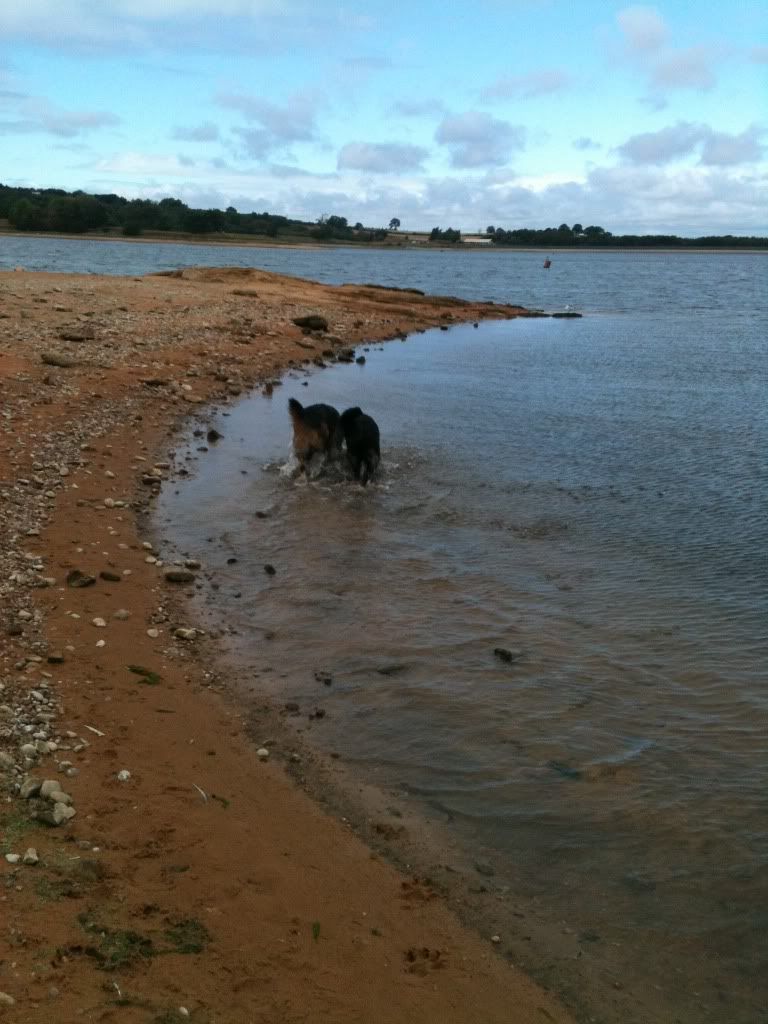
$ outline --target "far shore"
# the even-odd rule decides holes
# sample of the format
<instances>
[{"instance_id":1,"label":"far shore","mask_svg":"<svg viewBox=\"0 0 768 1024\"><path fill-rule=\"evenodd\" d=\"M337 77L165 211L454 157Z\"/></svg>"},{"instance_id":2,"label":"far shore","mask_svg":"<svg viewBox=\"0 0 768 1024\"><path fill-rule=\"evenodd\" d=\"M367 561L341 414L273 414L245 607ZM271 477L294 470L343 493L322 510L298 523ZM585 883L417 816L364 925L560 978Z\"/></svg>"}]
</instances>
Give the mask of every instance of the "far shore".
<instances>
[{"instance_id":1,"label":"far shore","mask_svg":"<svg viewBox=\"0 0 768 1024\"><path fill-rule=\"evenodd\" d=\"M38 238L138 244L162 244L248 248L278 248L312 250L346 249L351 251L373 249L384 251L493 253L497 255L506 253L579 254L611 253L704 254L768 254L768 248L645 247L565 246L500 246L472 243L452 245L425 243L409 243L404 240L408 232L402 232L402 241L351 243L341 241L289 240L257 238L245 235L236 238L204 237L170 233L166 236L151 234L132 237L91 232L72 234L49 232L22 232L0 227L0 244L3 237L34 239Z\"/></svg>"}]
</instances>

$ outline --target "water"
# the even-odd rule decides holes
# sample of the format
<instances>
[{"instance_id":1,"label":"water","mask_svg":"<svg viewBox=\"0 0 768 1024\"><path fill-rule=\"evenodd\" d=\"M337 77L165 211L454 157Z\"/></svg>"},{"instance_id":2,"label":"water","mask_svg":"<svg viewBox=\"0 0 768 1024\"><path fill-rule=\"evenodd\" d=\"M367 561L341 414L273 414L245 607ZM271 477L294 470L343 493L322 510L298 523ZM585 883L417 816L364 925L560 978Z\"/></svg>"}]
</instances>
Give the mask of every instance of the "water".
<instances>
[{"instance_id":1,"label":"water","mask_svg":"<svg viewBox=\"0 0 768 1024\"><path fill-rule=\"evenodd\" d=\"M501 934L505 951L576 1002L586 1020L627 1024L709 1022L752 1024L767 1019L765 929L768 922L768 656L767 375L768 277L761 255L557 254L549 272L532 253L394 253L374 251L229 250L181 247L184 262L253 263L329 281L371 281L584 312L582 321L520 320L433 332L366 351L367 363L288 377L272 398L251 397L215 420L225 438L206 452L187 447L192 476L162 494L156 521L180 549L201 557L218 585L214 614L231 626L235 654L268 695L328 711L311 735L356 771L448 825L456 844L443 858L487 859L496 874L475 877L480 925ZM382 427L383 470L378 483L364 490L331 474L297 484L281 473L290 446L286 398L362 405ZM161 246L111 245L121 253L121 272L145 273ZM315 671L333 673L331 688L316 680ZM494 648L512 651L512 662L501 661Z\"/></svg>"}]
</instances>

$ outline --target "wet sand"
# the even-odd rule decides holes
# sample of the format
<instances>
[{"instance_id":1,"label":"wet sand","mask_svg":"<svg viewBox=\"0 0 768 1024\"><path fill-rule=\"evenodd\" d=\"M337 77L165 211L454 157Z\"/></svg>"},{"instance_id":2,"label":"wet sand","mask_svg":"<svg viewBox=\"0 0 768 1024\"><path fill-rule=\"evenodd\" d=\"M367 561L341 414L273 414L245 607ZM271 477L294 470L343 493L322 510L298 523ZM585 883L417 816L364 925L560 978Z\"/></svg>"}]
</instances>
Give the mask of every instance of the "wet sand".
<instances>
[{"instance_id":1,"label":"wet sand","mask_svg":"<svg viewBox=\"0 0 768 1024\"><path fill-rule=\"evenodd\" d=\"M222 668L215 635L185 632L199 627L188 603L198 584L168 582L143 530L152 495L174 471L173 436L190 415L198 415L204 432L206 407L270 382L291 363L330 361L346 346L454 321L521 315L518 309L451 302L393 290L351 286L333 288L254 270L186 271L182 274L129 278L0 272L0 608L0 812L2 953L0 957L0 1016L7 1021L170 1021L251 1024L323 1019L335 1022L566 1022L573 1019L559 1003L496 953L493 937L467 931L429 880L400 873L361 841L350 824L327 813L292 781L302 758L247 721ZM55 780L71 798L76 815L58 827L42 823L54 805L47 797L21 798L18 787L29 778ZM313 312L329 318L328 336L305 336L290 321ZM75 569L94 582L73 587ZM31 847L39 862L23 863Z\"/></svg>"}]
</instances>

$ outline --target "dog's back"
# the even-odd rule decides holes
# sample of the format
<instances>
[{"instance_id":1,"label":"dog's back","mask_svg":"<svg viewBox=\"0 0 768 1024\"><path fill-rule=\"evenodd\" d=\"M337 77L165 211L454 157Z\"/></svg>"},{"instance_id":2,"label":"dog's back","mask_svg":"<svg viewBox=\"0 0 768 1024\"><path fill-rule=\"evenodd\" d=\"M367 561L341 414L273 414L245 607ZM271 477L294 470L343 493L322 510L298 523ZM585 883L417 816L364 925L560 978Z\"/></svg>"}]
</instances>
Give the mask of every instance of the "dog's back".
<instances>
[{"instance_id":1,"label":"dog's back","mask_svg":"<svg viewBox=\"0 0 768 1024\"><path fill-rule=\"evenodd\" d=\"M348 454L354 475L365 486L375 472L380 461L380 430L374 419L365 413L358 407L352 407L343 412L340 419Z\"/></svg>"},{"instance_id":2,"label":"dog's back","mask_svg":"<svg viewBox=\"0 0 768 1024\"><path fill-rule=\"evenodd\" d=\"M339 412L333 407L323 403L319 403L304 407L297 399L291 397L288 401L288 407L293 426L293 443L296 454L303 466L315 452L326 453L339 446Z\"/></svg>"}]
</instances>

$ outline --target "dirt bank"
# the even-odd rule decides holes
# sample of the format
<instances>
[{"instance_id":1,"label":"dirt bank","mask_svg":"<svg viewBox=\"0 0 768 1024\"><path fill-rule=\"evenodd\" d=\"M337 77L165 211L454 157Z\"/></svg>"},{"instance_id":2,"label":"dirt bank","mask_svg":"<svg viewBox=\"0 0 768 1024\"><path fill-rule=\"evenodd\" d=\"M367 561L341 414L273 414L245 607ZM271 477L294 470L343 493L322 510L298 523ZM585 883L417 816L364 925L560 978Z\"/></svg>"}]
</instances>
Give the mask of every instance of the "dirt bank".
<instances>
[{"instance_id":1,"label":"dirt bank","mask_svg":"<svg viewBox=\"0 0 768 1024\"><path fill-rule=\"evenodd\" d=\"M400 875L294 785L283 766L292 756L273 747L265 760L258 756L216 661L215 638L175 631L196 629L183 607L196 585L194 564L188 582L169 582L140 530L141 513L174 463L169 440L184 416L274 380L280 368L306 361L327 362L357 343L461 320L525 314L512 308L467 304L374 287L329 287L254 270L189 270L177 276L125 278L0 272L0 1021L243 1024L315 1021L413 1024L570 1021L567 1011L495 953L492 937L465 932L426 880ZM305 336L291 320L313 312L328 318L329 332ZM29 779L51 782L41 796Z\"/></svg>"}]
</instances>

